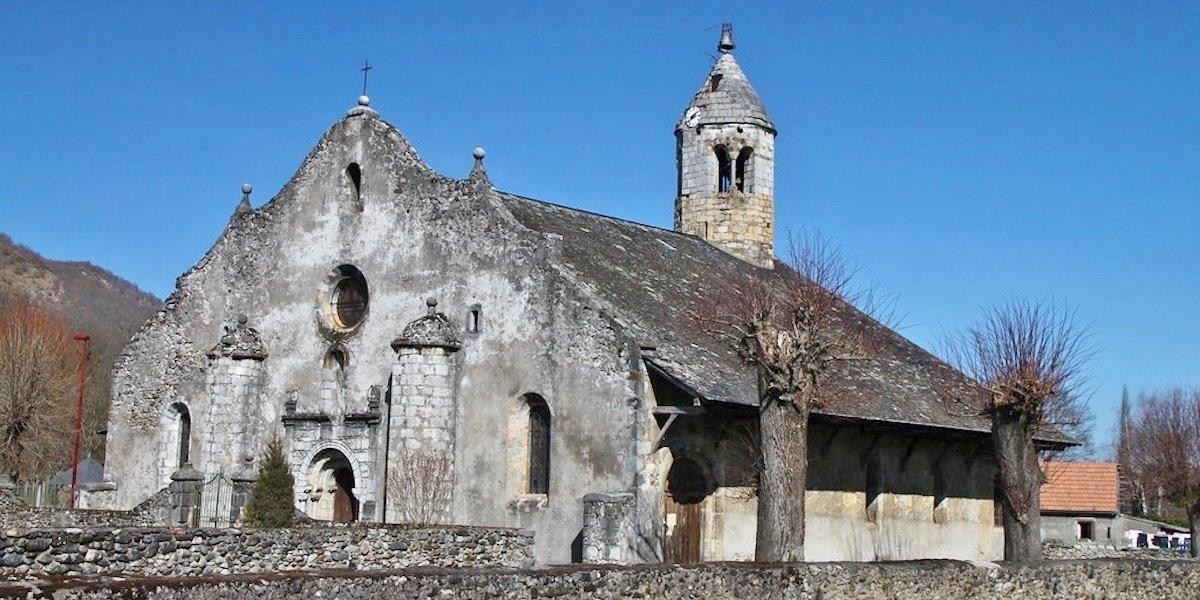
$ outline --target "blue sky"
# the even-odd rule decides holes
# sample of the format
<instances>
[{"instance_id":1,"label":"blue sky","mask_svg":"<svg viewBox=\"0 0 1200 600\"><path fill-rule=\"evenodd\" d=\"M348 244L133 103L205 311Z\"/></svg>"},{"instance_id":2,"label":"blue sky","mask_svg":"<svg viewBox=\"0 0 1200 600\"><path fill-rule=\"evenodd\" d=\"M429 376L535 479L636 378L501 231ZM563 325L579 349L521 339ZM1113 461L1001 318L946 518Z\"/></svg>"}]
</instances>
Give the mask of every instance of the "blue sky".
<instances>
[{"instance_id":1,"label":"blue sky","mask_svg":"<svg viewBox=\"0 0 1200 600\"><path fill-rule=\"evenodd\" d=\"M1100 438L1106 437L1122 383L1134 390L1177 384L1200 385L1200 269L1200 77L1200 3L823 3L684 2L670 3L340 3L60 3L6 2L0 13L0 76L0 231L53 258L90 260L163 297L218 236L248 180L260 205L281 187L325 129L349 108L360 91L362 60L372 60L371 104L404 132L434 169L465 177L474 145L487 147L489 175L501 189L670 228L675 181L673 126L711 64L720 21L734 22L738 57L777 123L777 222L781 228L814 227L834 239L882 290L897 293L912 339L931 348L943 330L969 323L987 303L1018 295L1078 302L1083 319L1094 320L1100 351L1091 366Z\"/></svg>"}]
</instances>

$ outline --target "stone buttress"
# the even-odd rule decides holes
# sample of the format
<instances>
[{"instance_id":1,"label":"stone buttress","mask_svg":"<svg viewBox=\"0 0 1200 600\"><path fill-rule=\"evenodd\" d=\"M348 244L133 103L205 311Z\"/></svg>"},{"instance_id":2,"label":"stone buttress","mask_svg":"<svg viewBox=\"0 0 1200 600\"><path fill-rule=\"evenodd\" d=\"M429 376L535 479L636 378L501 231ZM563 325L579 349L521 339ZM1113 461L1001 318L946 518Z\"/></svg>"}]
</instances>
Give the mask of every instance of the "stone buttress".
<instances>
[{"instance_id":1,"label":"stone buttress","mask_svg":"<svg viewBox=\"0 0 1200 600\"><path fill-rule=\"evenodd\" d=\"M409 323L392 345L397 354L392 373L392 393L388 421L387 472L385 521L391 523L436 523L449 521L453 495L456 407L456 383L454 354L462 347L458 327L436 309L437 301L431 298L427 302L428 314Z\"/></svg>"},{"instance_id":2,"label":"stone buttress","mask_svg":"<svg viewBox=\"0 0 1200 600\"><path fill-rule=\"evenodd\" d=\"M247 317L239 314L234 325L227 325L217 345L206 354L210 362L205 392L207 409L206 427L201 433L201 450L197 468L207 476L241 467L252 450L250 439L255 436L249 431L251 411L258 406L264 383L267 352L258 332L247 325Z\"/></svg>"}]
</instances>

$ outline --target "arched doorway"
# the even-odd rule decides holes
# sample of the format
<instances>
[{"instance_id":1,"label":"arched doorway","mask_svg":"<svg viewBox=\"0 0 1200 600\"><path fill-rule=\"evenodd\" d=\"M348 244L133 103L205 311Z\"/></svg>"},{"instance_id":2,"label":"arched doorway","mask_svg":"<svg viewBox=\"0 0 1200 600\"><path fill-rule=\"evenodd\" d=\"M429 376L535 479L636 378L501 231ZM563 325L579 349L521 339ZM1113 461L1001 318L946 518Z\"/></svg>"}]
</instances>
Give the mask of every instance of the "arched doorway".
<instances>
[{"instance_id":1,"label":"arched doorway","mask_svg":"<svg viewBox=\"0 0 1200 600\"><path fill-rule=\"evenodd\" d=\"M354 493L355 483L353 467L344 454L336 449L329 448L321 451L314 458L306 474L306 512L312 519L346 523L357 521L359 514L359 502Z\"/></svg>"},{"instance_id":2,"label":"arched doorway","mask_svg":"<svg viewBox=\"0 0 1200 600\"><path fill-rule=\"evenodd\" d=\"M692 563L701 561L702 504L704 500L713 490L709 477L703 467L696 460L684 457L675 459L668 473L664 499L666 534L664 538L664 558L667 562L680 563Z\"/></svg>"}]
</instances>

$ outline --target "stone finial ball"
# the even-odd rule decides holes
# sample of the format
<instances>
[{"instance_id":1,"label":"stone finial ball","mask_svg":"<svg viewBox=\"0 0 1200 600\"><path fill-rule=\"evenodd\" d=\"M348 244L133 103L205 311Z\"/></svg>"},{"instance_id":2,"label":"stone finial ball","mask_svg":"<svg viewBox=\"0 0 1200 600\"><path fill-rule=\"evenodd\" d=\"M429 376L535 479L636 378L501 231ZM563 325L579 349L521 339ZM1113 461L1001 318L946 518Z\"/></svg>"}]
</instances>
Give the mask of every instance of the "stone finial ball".
<instances>
[{"instance_id":1,"label":"stone finial ball","mask_svg":"<svg viewBox=\"0 0 1200 600\"><path fill-rule=\"evenodd\" d=\"M369 96L364 95L360 95L357 100L358 105L366 107L369 106L370 100Z\"/></svg>"},{"instance_id":2,"label":"stone finial ball","mask_svg":"<svg viewBox=\"0 0 1200 600\"><path fill-rule=\"evenodd\" d=\"M472 154L476 160L483 160L486 154L484 148L478 146L473 149Z\"/></svg>"},{"instance_id":3,"label":"stone finial ball","mask_svg":"<svg viewBox=\"0 0 1200 600\"><path fill-rule=\"evenodd\" d=\"M243 194L250 194L253 189L252 185L249 183L243 183L241 186L241 190Z\"/></svg>"},{"instance_id":4,"label":"stone finial ball","mask_svg":"<svg viewBox=\"0 0 1200 600\"><path fill-rule=\"evenodd\" d=\"M431 297L426 300L426 302L427 306L431 308L436 307L438 303L437 299L432 297Z\"/></svg>"},{"instance_id":5,"label":"stone finial ball","mask_svg":"<svg viewBox=\"0 0 1200 600\"><path fill-rule=\"evenodd\" d=\"M237 322L241 325L245 325L248 321L248 317L244 314L238 314L237 317Z\"/></svg>"}]
</instances>

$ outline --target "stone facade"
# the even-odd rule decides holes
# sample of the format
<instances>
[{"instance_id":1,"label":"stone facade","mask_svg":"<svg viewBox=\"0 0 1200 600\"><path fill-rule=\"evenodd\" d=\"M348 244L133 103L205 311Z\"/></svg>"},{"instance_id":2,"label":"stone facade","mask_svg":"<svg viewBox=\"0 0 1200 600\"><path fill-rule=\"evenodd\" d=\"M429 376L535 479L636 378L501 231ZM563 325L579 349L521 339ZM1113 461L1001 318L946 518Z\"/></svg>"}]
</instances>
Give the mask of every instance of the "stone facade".
<instances>
[{"instance_id":1,"label":"stone facade","mask_svg":"<svg viewBox=\"0 0 1200 600\"><path fill-rule=\"evenodd\" d=\"M518 223L479 170L467 180L448 179L428 169L397 130L368 108L335 123L281 194L263 207L238 213L207 255L183 276L162 310L129 342L115 368L106 465L117 487L109 496L110 508L129 508L166 486L177 467L146 448L168 452L180 442L165 435L173 406L186 404L192 417L192 462L208 481L241 470L244 452L256 457L273 435L282 435L297 483L297 507L332 517L343 491L351 495L351 518L377 521L384 518L386 477L400 466L389 463L389 445L437 441L452 452L452 490L445 520L468 525L504 525L538 530L540 562L568 562L582 526L582 496L597 490L627 489L633 480L628 436L613 436L635 418L626 399L633 395L627 359L618 352L628 344L624 328L564 271L558 240ZM523 493L525 472L510 473L507 447L509 415L526 392L542 396L554 414L550 495L531 503ZM370 286L369 310L353 329L330 327L332 273L341 265L355 265ZM431 296L463 342L458 352L429 346L392 348L397 336L425 313ZM242 314L270 353L264 359L204 356ZM225 362L253 361L257 386L225 386ZM361 165L361 211L338 208L350 197L344 173L349 163ZM334 394L327 394L330 350L345 351ZM484 317L477 332L463 332L468 308L479 305ZM215 407L229 405L231 396L248 403L231 417ZM409 420L445 429L391 427ZM246 432L243 440L230 439L232 432Z\"/></svg>"},{"instance_id":2,"label":"stone facade","mask_svg":"<svg viewBox=\"0 0 1200 600\"><path fill-rule=\"evenodd\" d=\"M328 572L317 575L293 574L174 580L148 578L117 581L67 580L42 589L47 597L101 599L132 596L154 600L236 598L271 599L301 597L346 598L415 598L448 597L471 599L555 597L562 598L655 598L665 600L704 598L732 598L818 600L881 598L940 600L976 599L980 600L1053 599L1140 600L1146 598L1192 598L1200 585L1200 563L1156 561L1071 561L1038 565L986 567L947 561L924 561L916 563L796 565L711 564L687 567L660 566L580 568L568 567L534 570L414 570L385 573ZM23 595L27 589L12 587L12 591ZM7 591L0 583L0 595Z\"/></svg>"},{"instance_id":3,"label":"stone facade","mask_svg":"<svg viewBox=\"0 0 1200 600\"><path fill-rule=\"evenodd\" d=\"M128 575L193 576L341 568L368 570L394 569L417 566L450 567L524 567L532 565L532 536L529 532L491 528L415 528L353 526L349 527L316 527L269 530L211 529L174 529L158 527L130 527L117 529L11 530L0 533L0 576L8 579L46 575Z\"/></svg>"},{"instance_id":4,"label":"stone facade","mask_svg":"<svg viewBox=\"0 0 1200 600\"><path fill-rule=\"evenodd\" d=\"M172 522L228 523L235 520L250 472L268 441L279 436L295 477L295 506L317 520L498 526L535 530L537 562L746 559L753 551L756 506L746 454L758 398L755 377L729 346L697 330L686 316L722 276L770 277L773 222L774 126L732 55L731 32L723 33L721 56L677 127L679 171L678 231L669 231L500 192L488 180L481 149L463 180L438 174L422 161L407 139L364 101L326 131L282 190L257 208L244 196L212 248L178 282L162 309L131 339L114 368L105 465L113 480L89 505L126 510L171 485L184 510ZM845 320L879 344L879 357L855 363L830 381L838 419L814 426L809 559L862 560L940 557L984 560L994 556L986 419L962 416L961 402L975 391L961 374L867 317L848 313ZM696 555L667 556L686 520ZM685 501L672 496L672 473L688 480ZM586 503L593 493L622 500Z\"/></svg>"}]
</instances>

